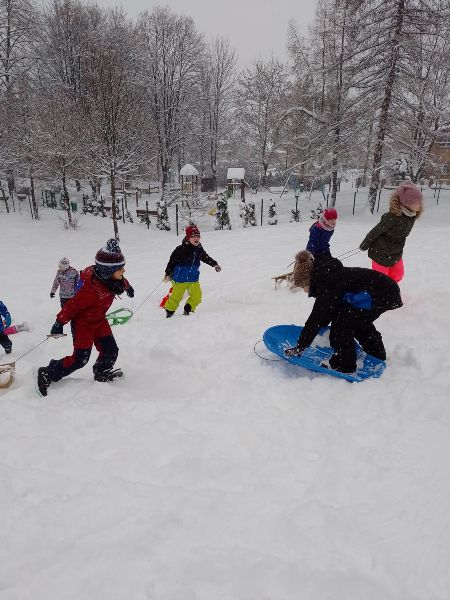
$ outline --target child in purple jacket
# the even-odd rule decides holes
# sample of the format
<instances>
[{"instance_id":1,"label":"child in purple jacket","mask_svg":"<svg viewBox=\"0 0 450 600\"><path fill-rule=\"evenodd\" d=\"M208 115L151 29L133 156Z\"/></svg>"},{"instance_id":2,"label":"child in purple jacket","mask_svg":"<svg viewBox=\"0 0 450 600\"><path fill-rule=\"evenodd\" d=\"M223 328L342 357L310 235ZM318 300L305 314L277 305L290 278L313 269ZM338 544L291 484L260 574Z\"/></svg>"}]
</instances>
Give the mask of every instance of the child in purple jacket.
<instances>
[{"instance_id":1,"label":"child in purple jacket","mask_svg":"<svg viewBox=\"0 0 450 600\"><path fill-rule=\"evenodd\" d=\"M77 291L77 286L79 279L79 272L70 265L70 261L67 257L63 257L58 264L58 269L50 293L50 297L54 298L56 292L59 286L59 292L61 309L67 301L74 297ZM73 337L74 331L73 326L71 322L72 335Z\"/></svg>"}]
</instances>

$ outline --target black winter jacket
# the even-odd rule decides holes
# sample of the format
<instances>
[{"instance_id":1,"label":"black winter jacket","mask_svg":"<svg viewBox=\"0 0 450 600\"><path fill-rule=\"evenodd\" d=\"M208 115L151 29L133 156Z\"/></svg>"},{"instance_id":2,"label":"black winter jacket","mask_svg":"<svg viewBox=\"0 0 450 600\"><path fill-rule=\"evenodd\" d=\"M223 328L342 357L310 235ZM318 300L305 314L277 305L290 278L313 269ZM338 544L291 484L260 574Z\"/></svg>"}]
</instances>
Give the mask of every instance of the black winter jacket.
<instances>
[{"instance_id":1,"label":"black winter jacket","mask_svg":"<svg viewBox=\"0 0 450 600\"><path fill-rule=\"evenodd\" d=\"M381 273L366 268L344 267L338 259L323 255L315 258L311 279L309 295L316 298L312 311L306 322L299 339L298 344L303 350L311 344L321 328L327 326L349 303L344 297L366 292L370 295L371 303L371 309L383 312L401 307L402 303L399 286L389 277ZM363 309L360 314L365 314Z\"/></svg>"}]
</instances>

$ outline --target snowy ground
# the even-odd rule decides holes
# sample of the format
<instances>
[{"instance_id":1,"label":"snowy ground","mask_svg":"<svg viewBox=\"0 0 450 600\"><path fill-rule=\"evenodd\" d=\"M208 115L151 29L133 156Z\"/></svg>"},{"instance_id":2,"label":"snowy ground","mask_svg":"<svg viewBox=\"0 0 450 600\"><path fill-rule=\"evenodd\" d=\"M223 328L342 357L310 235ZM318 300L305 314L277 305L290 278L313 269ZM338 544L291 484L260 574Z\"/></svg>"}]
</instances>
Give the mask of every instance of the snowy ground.
<instances>
[{"instance_id":1,"label":"snowy ground","mask_svg":"<svg viewBox=\"0 0 450 600\"><path fill-rule=\"evenodd\" d=\"M114 328L126 377L111 384L94 383L90 366L51 387L46 400L35 396L31 370L70 350L69 340L49 340L19 361L14 385L0 394L0 600L399 600L448 600L450 596L450 401L450 285L446 268L449 248L450 190L442 190L438 207L431 191L426 191L426 210L407 241L405 254L406 276L401 285L404 308L383 315L378 322L388 351L388 367L381 379L358 384L313 374L284 363L262 361L252 351L266 327L281 323L304 323L313 303L305 294L273 289L272 276L285 272L296 251L305 246L310 219L289 224L292 196L279 200L280 225L219 232L203 219L203 247L222 265L222 273L202 265L204 301L195 315L167 320L158 305L168 286L162 284L127 325ZM16 321L29 320L32 331L11 336L15 358L43 340L54 320L59 301L48 297L59 257L67 255L78 269L91 264L96 251L112 233L111 220L82 216L79 231L64 231L54 212L46 209L37 223L26 214L0 214L3 275L0 295ZM114 306L137 307L161 280L168 257L178 241L174 232L148 231L142 224L120 226L121 245L127 258L127 275L136 290L136 299L119 301ZM335 256L355 247L378 220L387 201L384 195L378 216L369 214L360 191L356 213L352 216L353 190L342 191L337 204L340 215L332 246ZM370 266L366 255L362 253L347 261L347 265ZM301 206L304 216L309 210L306 194ZM318 193L309 204L317 206Z\"/></svg>"}]
</instances>

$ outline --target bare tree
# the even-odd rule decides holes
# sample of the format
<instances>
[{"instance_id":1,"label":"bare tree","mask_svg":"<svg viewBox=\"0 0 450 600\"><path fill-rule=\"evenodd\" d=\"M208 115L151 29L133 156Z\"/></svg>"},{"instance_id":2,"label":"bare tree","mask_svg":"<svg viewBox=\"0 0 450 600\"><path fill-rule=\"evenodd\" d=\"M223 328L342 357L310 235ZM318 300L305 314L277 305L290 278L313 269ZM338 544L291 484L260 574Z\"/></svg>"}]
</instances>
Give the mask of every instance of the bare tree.
<instances>
[{"instance_id":1,"label":"bare tree","mask_svg":"<svg viewBox=\"0 0 450 600\"><path fill-rule=\"evenodd\" d=\"M238 111L248 139L255 147L263 171L262 184L266 185L267 171L274 152L278 148L281 141L281 127L283 122L280 118L283 111L288 85L288 76L286 66L273 58L267 62L258 59L250 68L245 70L239 75L236 102Z\"/></svg>"},{"instance_id":2,"label":"bare tree","mask_svg":"<svg viewBox=\"0 0 450 600\"><path fill-rule=\"evenodd\" d=\"M136 39L134 27L122 12L115 10L106 12L101 34L91 40L90 57L90 67L87 75L86 98L84 105L84 114L87 125L87 149L92 163L87 170L90 176L102 175L109 178L112 202L112 213L115 237L119 239L116 208L116 187L119 179L136 172L147 158L145 137L142 90L138 80L138 63L134 46Z\"/></svg>"},{"instance_id":3,"label":"bare tree","mask_svg":"<svg viewBox=\"0 0 450 600\"><path fill-rule=\"evenodd\" d=\"M215 190L217 185L217 162L220 143L224 136L230 128L231 114L233 99L233 89L234 83L233 72L236 60L235 51L231 49L227 39L218 37L209 45L202 70L201 83L206 115L206 124L209 152L209 161L213 176L213 185Z\"/></svg>"},{"instance_id":4,"label":"bare tree","mask_svg":"<svg viewBox=\"0 0 450 600\"><path fill-rule=\"evenodd\" d=\"M385 143L390 140L392 125L403 109L401 100L406 97L405 84L405 74L408 69L408 63L412 57L411 50L413 46L420 43L420 37L427 33L432 35L434 26L437 20L448 19L448 8L443 10L442 0L430 0L426 3L419 0L394 0L371 0L360 4L356 14L359 24L358 34L355 46L355 54L360 66L359 76L355 86L370 102L377 114L371 178L369 193L369 205L373 213L380 183Z\"/></svg>"},{"instance_id":5,"label":"bare tree","mask_svg":"<svg viewBox=\"0 0 450 600\"><path fill-rule=\"evenodd\" d=\"M189 117L193 89L198 89L197 84L203 53L203 44L200 34L197 33L193 20L188 17L177 15L167 8L156 7L151 13L146 12L140 16L139 26L143 51L142 69L146 88L148 104L152 122L156 130L163 188L167 182L172 162L186 134L185 122Z\"/></svg>"},{"instance_id":6,"label":"bare tree","mask_svg":"<svg viewBox=\"0 0 450 600\"><path fill-rule=\"evenodd\" d=\"M26 0L0 0L0 166L7 172L9 189L14 189L14 172L10 158L14 143L14 137L12 133L12 103L17 110L16 98L14 98L14 92L19 78L30 69L31 64L30 51L30 40L33 34L33 24L36 11L33 2Z\"/></svg>"}]
</instances>

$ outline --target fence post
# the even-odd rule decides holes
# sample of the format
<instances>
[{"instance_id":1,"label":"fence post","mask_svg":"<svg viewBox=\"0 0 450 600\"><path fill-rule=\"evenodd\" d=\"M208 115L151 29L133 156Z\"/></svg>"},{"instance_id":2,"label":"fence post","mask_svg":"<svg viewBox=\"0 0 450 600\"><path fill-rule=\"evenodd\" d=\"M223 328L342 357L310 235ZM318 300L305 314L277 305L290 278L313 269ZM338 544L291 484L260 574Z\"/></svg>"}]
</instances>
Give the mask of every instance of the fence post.
<instances>
[{"instance_id":1,"label":"fence post","mask_svg":"<svg viewBox=\"0 0 450 600\"><path fill-rule=\"evenodd\" d=\"M355 205L357 192L355 190L354 194L353 205L353 210L352 214L354 215L355 211Z\"/></svg>"},{"instance_id":2,"label":"fence post","mask_svg":"<svg viewBox=\"0 0 450 600\"><path fill-rule=\"evenodd\" d=\"M34 214L30 196L28 196L29 201L30 211L32 219L34 219Z\"/></svg>"},{"instance_id":3,"label":"fence post","mask_svg":"<svg viewBox=\"0 0 450 600\"><path fill-rule=\"evenodd\" d=\"M379 210L380 200L382 190L380 188L378 196L377 212L378 214Z\"/></svg>"},{"instance_id":4,"label":"fence post","mask_svg":"<svg viewBox=\"0 0 450 600\"><path fill-rule=\"evenodd\" d=\"M441 190L441 186L440 186L438 191L436 203L438 206L440 193Z\"/></svg>"},{"instance_id":5,"label":"fence post","mask_svg":"<svg viewBox=\"0 0 450 600\"><path fill-rule=\"evenodd\" d=\"M178 204L175 205L176 209L176 234L178 238L179 232L179 208Z\"/></svg>"},{"instance_id":6,"label":"fence post","mask_svg":"<svg viewBox=\"0 0 450 600\"><path fill-rule=\"evenodd\" d=\"M138 208L138 189L136 189L136 193L135 197L136 201L136 208Z\"/></svg>"},{"instance_id":7,"label":"fence post","mask_svg":"<svg viewBox=\"0 0 450 600\"><path fill-rule=\"evenodd\" d=\"M326 208L328 208L329 198L329 194L327 194L326 199Z\"/></svg>"},{"instance_id":8,"label":"fence post","mask_svg":"<svg viewBox=\"0 0 450 600\"><path fill-rule=\"evenodd\" d=\"M122 207L122 218L124 225L125 223L125 219L124 204L124 200L122 196L122 203L121 201Z\"/></svg>"},{"instance_id":9,"label":"fence post","mask_svg":"<svg viewBox=\"0 0 450 600\"><path fill-rule=\"evenodd\" d=\"M264 201L262 197L261 202L261 214L260 221L262 227L263 224L263 205Z\"/></svg>"},{"instance_id":10,"label":"fence post","mask_svg":"<svg viewBox=\"0 0 450 600\"><path fill-rule=\"evenodd\" d=\"M1 189L4 202L5 202L7 212L9 215L9 211L10 212L8 203L3 186Z\"/></svg>"},{"instance_id":11,"label":"fence post","mask_svg":"<svg viewBox=\"0 0 450 600\"><path fill-rule=\"evenodd\" d=\"M146 201L146 218L147 228L149 229L150 220L149 217L148 205L148 201Z\"/></svg>"}]
</instances>

